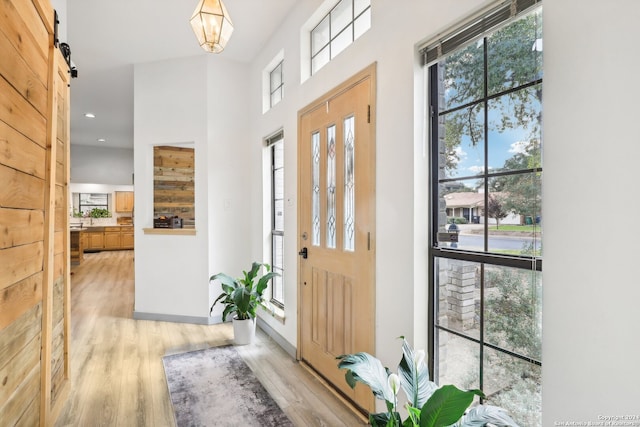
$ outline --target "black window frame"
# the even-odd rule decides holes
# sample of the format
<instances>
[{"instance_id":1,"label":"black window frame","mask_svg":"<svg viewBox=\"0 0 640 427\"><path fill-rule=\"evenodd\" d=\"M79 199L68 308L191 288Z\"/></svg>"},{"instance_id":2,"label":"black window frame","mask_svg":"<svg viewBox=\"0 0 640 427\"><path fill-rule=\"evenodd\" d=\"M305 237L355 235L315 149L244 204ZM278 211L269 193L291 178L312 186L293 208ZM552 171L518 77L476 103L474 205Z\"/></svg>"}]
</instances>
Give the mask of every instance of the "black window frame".
<instances>
[{"instance_id":1,"label":"black window frame","mask_svg":"<svg viewBox=\"0 0 640 427\"><path fill-rule=\"evenodd\" d=\"M454 31L452 37L422 49L423 64L427 69L427 83L429 116L429 160L430 170L428 187L430 206L428 221L429 236L428 255L428 296L430 303L428 309L428 351L431 356L429 363L430 372L437 378L438 342L438 332L443 331L469 340L479 345L479 376L478 380L481 390L483 385L483 349L486 347L538 366L542 366L542 361L487 342L484 338L484 282L485 265L514 268L531 271L542 272L542 257L534 254L530 256L510 255L490 252L488 246L488 223L484 227L484 251L476 251L453 248L439 243L439 218L442 208L439 198L439 186L443 183L459 181L469 178L484 180L484 206L488 206L489 190L488 192L489 178L512 175L542 173L542 167L538 167L513 171L490 171L487 165L488 144L485 144L485 166L482 174L466 177L444 178L439 176L441 161L439 142L439 116L480 103L485 105L485 119L488 110L486 106L489 101L503 95L537 85L542 85L542 78L488 96L486 83L487 69L487 44L485 38L499 27L538 8L542 3L538 0L517 0L486 13L491 19L482 18L458 31ZM438 311L437 278L438 273L436 261L440 258L478 263L481 269L480 280L480 307L479 338L475 339L456 330L437 324ZM485 81L483 97L463 105L440 111L438 64L448 54L456 51L479 39L485 39L484 48L484 71ZM484 120L485 142L487 138L488 120ZM465 33L466 29L472 33Z\"/></svg>"},{"instance_id":2,"label":"black window frame","mask_svg":"<svg viewBox=\"0 0 640 427\"><path fill-rule=\"evenodd\" d=\"M270 98L269 103L271 109L284 98L284 77L283 66L284 58L269 72L269 88ZM273 81L273 73L279 69L280 76L280 84L275 87L272 85ZM280 95L279 101L273 103L274 96L278 91Z\"/></svg>"},{"instance_id":3,"label":"black window frame","mask_svg":"<svg viewBox=\"0 0 640 427\"><path fill-rule=\"evenodd\" d=\"M267 139L267 147L269 151L270 161L270 180L271 186L270 209L271 219L270 223L271 257L271 265L272 271L279 273L280 275L277 279L282 285L281 293L283 298L280 300L274 297L274 289L277 278L272 278L269 288L269 299L270 303L283 310L285 306L284 283L284 265L279 265L276 261L276 246L278 239L282 244L282 252L284 258L284 223L282 229L277 229L276 212L276 195L276 171L281 169L284 176L284 160L281 166L277 167L275 163L275 150L279 148L284 159L284 133L281 131L272 136ZM284 188L282 193L282 197L283 215L284 213Z\"/></svg>"},{"instance_id":4,"label":"black window frame","mask_svg":"<svg viewBox=\"0 0 640 427\"><path fill-rule=\"evenodd\" d=\"M355 14L355 4L354 0L338 0L334 6L326 13L310 31L309 50L310 48L310 74L314 75L313 66L313 59L326 49L328 49L329 56L328 64L334 57L332 51L332 44L340 35L346 31L349 26L351 27L351 45L355 40L355 21L367 12L371 10L371 1L369 1L369 5L356 15ZM336 34L332 34L331 17L333 11L337 8L341 1L349 1L351 4L351 20L346 24L344 28L340 29ZM316 30L325 19L328 19L329 38L327 42L314 53L313 48L313 35ZM322 68L321 66L318 70Z\"/></svg>"}]
</instances>

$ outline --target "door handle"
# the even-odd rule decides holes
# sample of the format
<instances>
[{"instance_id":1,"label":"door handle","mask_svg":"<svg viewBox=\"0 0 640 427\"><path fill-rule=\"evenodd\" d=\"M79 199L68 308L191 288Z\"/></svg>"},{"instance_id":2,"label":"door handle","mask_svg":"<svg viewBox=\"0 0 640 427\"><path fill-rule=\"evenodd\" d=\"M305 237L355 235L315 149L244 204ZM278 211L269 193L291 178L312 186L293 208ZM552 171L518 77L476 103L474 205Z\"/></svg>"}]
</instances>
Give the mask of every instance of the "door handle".
<instances>
[{"instance_id":1,"label":"door handle","mask_svg":"<svg viewBox=\"0 0 640 427\"><path fill-rule=\"evenodd\" d=\"M303 259L307 259L308 257L308 251L307 247L303 247L298 253L298 255L302 256Z\"/></svg>"}]
</instances>

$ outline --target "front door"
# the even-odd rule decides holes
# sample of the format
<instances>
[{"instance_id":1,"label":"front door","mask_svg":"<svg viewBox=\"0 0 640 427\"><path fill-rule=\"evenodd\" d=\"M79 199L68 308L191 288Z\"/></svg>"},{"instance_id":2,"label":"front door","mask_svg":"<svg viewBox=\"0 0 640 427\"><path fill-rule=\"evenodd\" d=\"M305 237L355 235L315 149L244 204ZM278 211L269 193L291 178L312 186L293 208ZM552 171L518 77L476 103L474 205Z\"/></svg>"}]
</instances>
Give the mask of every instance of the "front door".
<instances>
[{"instance_id":1,"label":"front door","mask_svg":"<svg viewBox=\"0 0 640 427\"><path fill-rule=\"evenodd\" d=\"M299 112L299 210L298 214L300 259L299 264L299 358L360 407L368 411L372 410L373 398L368 387L359 385L354 392L346 383L343 371L338 370L336 356L363 351L374 354L374 336L375 296L374 292L375 170L374 124L373 120L375 84L375 64Z\"/></svg>"}]
</instances>

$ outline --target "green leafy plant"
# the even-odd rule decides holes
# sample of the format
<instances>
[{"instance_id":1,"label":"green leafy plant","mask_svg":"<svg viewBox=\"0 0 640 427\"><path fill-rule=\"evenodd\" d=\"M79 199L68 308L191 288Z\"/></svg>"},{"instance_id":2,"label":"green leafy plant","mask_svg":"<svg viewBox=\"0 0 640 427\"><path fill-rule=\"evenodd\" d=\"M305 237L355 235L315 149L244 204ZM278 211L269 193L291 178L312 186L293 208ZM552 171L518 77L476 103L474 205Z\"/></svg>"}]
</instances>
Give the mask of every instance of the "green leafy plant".
<instances>
[{"instance_id":1,"label":"green leafy plant","mask_svg":"<svg viewBox=\"0 0 640 427\"><path fill-rule=\"evenodd\" d=\"M219 302L225 306L222 316L224 322L230 314L235 313L235 318L241 320L254 319L256 315L256 309L263 299L263 294L268 285L269 281L275 276L279 276L279 274L271 271L270 264L253 262L251 269L248 272L243 270L243 277L235 279L228 275L223 273L219 273L210 277L210 282L217 280L221 283L223 293L218 296L212 305L210 311L211 312L214 306ZM260 271L264 267L266 274L259 276Z\"/></svg>"},{"instance_id":2,"label":"green leafy plant","mask_svg":"<svg viewBox=\"0 0 640 427\"><path fill-rule=\"evenodd\" d=\"M89 217L94 218L110 218L111 214L108 209L98 208L93 208L89 213Z\"/></svg>"},{"instance_id":3,"label":"green leafy plant","mask_svg":"<svg viewBox=\"0 0 640 427\"><path fill-rule=\"evenodd\" d=\"M490 423L498 427L518 427L517 423L501 408L489 405L478 405L470 409L469 408L476 396L485 397L481 390L461 390L453 385L440 386L429 380L429 373L425 361L425 352L421 350L415 351L403 337L403 355L398 367L398 374L393 373L376 358L365 352L338 356L340 369L346 369L345 380L353 389L358 381L369 386L375 397L386 402L387 412L368 415L371 426L382 427L443 427L447 426L462 427L480 427ZM397 407L397 394L400 388L404 389L408 402L405 407L409 416L403 422Z\"/></svg>"}]
</instances>

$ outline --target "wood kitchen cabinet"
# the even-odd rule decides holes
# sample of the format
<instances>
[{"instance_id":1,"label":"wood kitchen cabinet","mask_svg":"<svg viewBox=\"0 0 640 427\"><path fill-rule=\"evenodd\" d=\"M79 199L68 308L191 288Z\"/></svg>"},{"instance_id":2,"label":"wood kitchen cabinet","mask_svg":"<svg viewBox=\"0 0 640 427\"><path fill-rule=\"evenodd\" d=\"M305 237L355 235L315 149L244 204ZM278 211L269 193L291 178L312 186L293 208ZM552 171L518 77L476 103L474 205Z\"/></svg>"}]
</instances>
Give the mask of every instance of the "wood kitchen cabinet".
<instances>
[{"instance_id":1,"label":"wood kitchen cabinet","mask_svg":"<svg viewBox=\"0 0 640 427\"><path fill-rule=\"evenodd\" d=\"M117 250L134 249L134 231L132 226L106 226L104 227L89 227L85 232L86 240L85 251Z\"/></svg>"},{"instance_id":2,"label":"wood kitchen cabinet","mask_svg":"<svg viewBox=\"0 0 640 427\"><path fill-rule=\"evenodd\" d=\"M87 244L85 250L100 250L104 249L104 230L95 231L97 230L90 230L86 232Z\"/></svg>"},{"instance_id":3,"label":"wood kitchen cabinet","mask_svg":"<svg viewBox=\"0 0 640 427\"><path fill-rule=\"evenodd\" d=\"M134 249L134 232L132 227L122 227L121 236L121 249Z\"/></svg>"},{"instance_id":4,"label":"wood kitchen cabinet","mask_svg":"<svg viewBox=\"0 0 640 427\"><path fill-rule=\"evenodd\" d=\"M115 191L115 212L133 212L134 204L134 192L128 191Z\"/></svg>"},{"instance_id":5,"label":"wood kitchen cabinet","mask_svg":"<svg viewBox=\"0 0 640 427\"><path fill-rule=\"evenodd\" d=\"M104 249L121 249L121 227L104 227Z\"/></svg>"}]
</instances>

